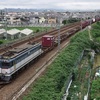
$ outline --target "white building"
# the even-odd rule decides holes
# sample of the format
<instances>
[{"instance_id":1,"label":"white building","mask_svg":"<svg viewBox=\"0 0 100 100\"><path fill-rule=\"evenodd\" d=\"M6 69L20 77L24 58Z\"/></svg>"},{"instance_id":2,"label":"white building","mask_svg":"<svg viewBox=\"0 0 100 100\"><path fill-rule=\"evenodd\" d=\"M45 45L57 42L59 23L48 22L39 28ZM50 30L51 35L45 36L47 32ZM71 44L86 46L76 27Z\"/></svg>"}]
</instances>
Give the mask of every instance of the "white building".
<instances>
[{"instance_id":1,"label":"white building","mask_svg":"<svg viewBox=\"0 0 100 100\"><path fill-rule=\"evenodd\" d=\"M5 37L6 31L5 29L0 29L0 39L3 39Z\"/></svg>"},{"instance_id":2,"label":"white building","mask_svg":"<svg viewBox=\"0 0 100 100\"><path fill-rule=\"evenodd\" d=\"M21 31L21 38L24 34L25 36L32 35L33 35L33 30L27 28Z\"/></svg>"},{"instance_id":3,"label":"white building","mask_svg":"<svg viewBox=\"0 0 100 100\"><path fill-rule=\"evenodd\" d=\"M40 17L39 19L39 23L45 23L46 19L44 17Z\"/></svg>"},{"instance_id":4,"label":"white building","mask_svg":"<svg viewBox=\"0 0 100 100\"><path fill-rule=\"evenodd\" d=\"M8 30L7 33L7 38L10 39L15 39L19 38L20 32L20 30L16 29L10 29L12 30Z\"/></svg>"},{"instance_id":5,"label":"white building","mask_svg":"<svg viewBox=\"0 0 100 100\"><path fill-rule=\"evenodd\" d=\"M7 20L8 24L15 25L21 25L21 19L16 17L17 16L10 16L6 18L8 19Z\"/></svg>"}]
</instances>

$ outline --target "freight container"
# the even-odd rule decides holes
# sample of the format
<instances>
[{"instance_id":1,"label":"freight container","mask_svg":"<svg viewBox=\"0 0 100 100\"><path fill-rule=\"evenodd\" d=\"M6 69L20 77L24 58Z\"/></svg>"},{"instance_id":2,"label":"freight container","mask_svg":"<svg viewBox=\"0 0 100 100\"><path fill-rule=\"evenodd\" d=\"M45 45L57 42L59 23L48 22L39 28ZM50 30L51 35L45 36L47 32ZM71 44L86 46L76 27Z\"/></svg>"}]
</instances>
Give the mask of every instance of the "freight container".
<instances>
[{"instance_id":1,"label":"freight container","mask_svg":"<svg viewBox=\"0 0 100 100\"><path fill-rule=\"evenodd\" d=\"M42 46L45 47L49 47L54 46L54 37L50 35L44 35L42 38Z\"/></svg>"}]
</instances>

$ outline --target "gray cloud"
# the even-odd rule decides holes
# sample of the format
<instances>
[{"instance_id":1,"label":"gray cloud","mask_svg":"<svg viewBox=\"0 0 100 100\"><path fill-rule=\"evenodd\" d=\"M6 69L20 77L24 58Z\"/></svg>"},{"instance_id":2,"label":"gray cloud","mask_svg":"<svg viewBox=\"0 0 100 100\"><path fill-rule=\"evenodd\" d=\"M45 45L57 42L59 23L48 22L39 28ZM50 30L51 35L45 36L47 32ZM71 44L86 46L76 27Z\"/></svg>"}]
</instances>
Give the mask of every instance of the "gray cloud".
<instances>
[{"instance_id":1,"label":"gray cloud","mask_svg":"<svg viewBox=\"0 0 100 100\"><path fill-rule=\"evenodd\" d=\"M50 9L48 8L52 9L50 8L57 9L78 9L82 10L89 9L100 9L100 0L94 0L96 1L90 0L86 1L88 0L29 0L31 1L27 0L3 0L5 1L1 0L0 1L0 6L1 10L3 8L34 8L39 9L43 8L47 9L45 8Z\"/></svg>"}]
</instances>

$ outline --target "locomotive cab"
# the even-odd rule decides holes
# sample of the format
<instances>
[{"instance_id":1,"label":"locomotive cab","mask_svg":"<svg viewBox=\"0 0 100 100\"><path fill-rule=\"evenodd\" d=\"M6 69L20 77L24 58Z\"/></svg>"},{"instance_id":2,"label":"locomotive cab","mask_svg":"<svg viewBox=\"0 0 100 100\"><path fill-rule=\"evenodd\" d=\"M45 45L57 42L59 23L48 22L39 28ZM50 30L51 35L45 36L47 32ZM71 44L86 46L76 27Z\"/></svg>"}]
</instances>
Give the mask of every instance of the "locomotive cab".
<instances>
[{"instance_id":1,"label":"locomotive cab","mask_svg":"<svg viewBox=\"0 0 100 100\"><path fill-rule=\"evenodd\" d=\"M13 63L6 61L2 59L0 59L0 79L7 82L11 79L11 76L9 76L11 64Z\"/></svg>"},{"instance_id":2,"label":"locomotive cab","mask_svg":"<svg viewBox=\"0 0 100 100\"><path fill-rule=\"evenodd\" d=\"M13 77L13 75L26 65L44 52L42 51L41 47L41 44L37 43L38 44L24 44L23 46L19 46L15 48L13 48L7 52L3 54L0 55L0 79L4 81L6 82L4 83L9 83L10 81Z\"/></svg>"}]
</instances>

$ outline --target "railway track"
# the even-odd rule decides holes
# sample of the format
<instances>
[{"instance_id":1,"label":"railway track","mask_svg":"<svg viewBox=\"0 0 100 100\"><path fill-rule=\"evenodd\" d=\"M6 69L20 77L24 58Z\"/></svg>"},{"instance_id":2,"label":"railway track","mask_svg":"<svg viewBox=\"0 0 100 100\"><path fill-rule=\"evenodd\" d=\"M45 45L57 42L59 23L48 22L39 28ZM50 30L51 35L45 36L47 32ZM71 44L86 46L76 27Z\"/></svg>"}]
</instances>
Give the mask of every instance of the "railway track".
<instances>
[{"instance_id":1,"label":"railway track","mask_svg":"<svg viewBox=\"0 0 100 100\"><path fill-rule=\"evenodd\" d=\"M5 85L0 85L0 89L2 89L4 86Z\"/></svg>"},{"instance_id":2,"label":"railway track","mask_svg":"<svg viewBox=\"0 0 100 100\"><path fill-rule=\"evenodd\" d=\"M22 89L22 86L26 84L27 80L29 80L32 76L33 78L33 73L34 75L39 68L40 70L40 66L44 63L46 63L49 61L48 60L48 58L56 52L57 52L58 48L57 50L58 47L55 48L55 49L49 52L43 57L40 59L39 58L39 63L37 62L34 64L31 65L35 67L31 67L24 71L23 72L23 73L18 75L21 77L16 78L14 82L13 82L8 85L6 85L1 88L0 89L1 97L0 95L0 100L9 100L7 99L11 100L12 95L13 95L13 97L17 90L18 91L21 87ZM66 40L62 43L62 45L66 44L66 42L70 41L68 39ZM65 30L62 32L61 30L61 34L65 33L65 32L69 31L69 29ZM58 29L57 32L55 34L57 37ZM79 26L74 26L74 29L77 27ZM48 61L47 62L45 62L43 61ZM72 28L70 28L71 31ZM40 38L39 42L41 40ZM52 34L54 34L53 32ZM21 43L20 45L22 45ZM31 66L30 64L29 66ZM10 93L9 91L10 91L11 91ZM8 95L8 91L9 93Z\"/></svg>"},{"instance_id":3,"label":"railway track","mask_svg":"<svg viewBox=\"0 0 100 100\"><path fill-rule=\"evenodd\" d=\"M42 36L47 34L52 35L53 35L57 34L59 30L58 29L54 29L56 30L53 30L49 32L45 33L35 37L34 36L26 38L25 40L17 41L14 43L6 45L5 46L0 48L0 53L7 52L7 50L11 49L12 48L16 47L25 43L28 42L32 41L33 42L39 42L40 41ZM78 25L80 28L79 24L80 26L80 22L76 22L78 23L71 24L70 26L65 26L60 29L61 34L68 31L69 30L71 30L74 26Z\"/></svg>"}]
</instances>

